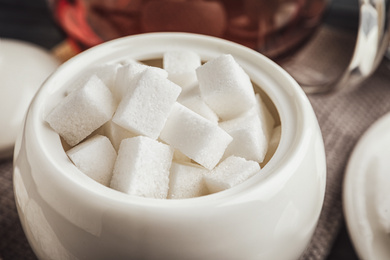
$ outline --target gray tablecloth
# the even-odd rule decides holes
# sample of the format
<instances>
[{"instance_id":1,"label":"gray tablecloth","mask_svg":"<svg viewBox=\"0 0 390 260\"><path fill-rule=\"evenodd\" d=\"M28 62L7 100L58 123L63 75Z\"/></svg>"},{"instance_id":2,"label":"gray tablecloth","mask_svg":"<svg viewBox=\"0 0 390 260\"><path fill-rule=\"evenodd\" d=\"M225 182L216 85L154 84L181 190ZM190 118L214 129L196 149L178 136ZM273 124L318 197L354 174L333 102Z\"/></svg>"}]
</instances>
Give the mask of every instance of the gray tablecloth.
<instances>
[{"instance_id":1,"label":"gray tablecloth","mask_svg":"<svg viewBox=\"0 0 390 260\"><path fill-rule=\"evenodd\" d=\"M341 198L344 172L350 154L359 138L372 123L390 110L390 70L384 62L375 74L360 87L351 93L336 93L328 95L310 95L309 98L317 115L325 143L328 169L326 194L324 205L317 229L309 246L302 259L326 259L340 228L343 217ZM8 260L13 259L36 259L29 246L23 233L16 211L12 187L12 160L0 161L0 259Z\"/></svg>"},{"instance_id":2,"label":"gray tablecloth","mask_svg":"<svg viewBox=\"0 0 390 260\"><path fill-rule=\"evenodd\" d=\"M340 227L343 215L342 205L343 205L342 199L343 181L345 169L352 151L360 137L376 120L390 111L390 69L386 61L382 63L380 67L373 76L360 87L351 93L337 93L325 96L321 95L311 95L309 98L317 115L324 139L327 159L327 185L324 205L318 226L309 248L302 259L324 259L328 254Z\"/></svg>"}]
</instances>

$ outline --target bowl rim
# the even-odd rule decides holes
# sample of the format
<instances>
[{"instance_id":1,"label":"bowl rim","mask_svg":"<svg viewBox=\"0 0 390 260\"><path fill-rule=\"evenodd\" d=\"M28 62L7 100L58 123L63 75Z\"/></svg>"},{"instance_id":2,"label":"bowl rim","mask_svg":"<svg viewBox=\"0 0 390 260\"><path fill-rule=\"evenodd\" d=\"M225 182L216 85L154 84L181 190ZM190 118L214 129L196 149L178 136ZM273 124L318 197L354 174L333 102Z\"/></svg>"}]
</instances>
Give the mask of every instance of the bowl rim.
<instances>
[{"instance_id":1,"label":"bowl rim","mask_svg":"<svg viewBox=\"0 0 390 260\"><path fill-rule=\"evenodd\" d=\"M295 80L277 64L258 52L236 43L216 37L189 33L148 33L123 37L98 45L75 56L60 66L45 82L35 96L29 109L27 117L31 119L32 125L26 124L25 129L31 126L36 134L37 151L56 172L56 177L74 184L73 188L89 196L96 196L111 203L121 203L142 205L153 207L200 206L233 203L232 199L244 198L259 199L251 195L254 190L258 190L272 182L282 183L288 180L303 159L313 134L312 117L314 112L306 95ZM103 63L119 59L127 49L130 58L141 59L156 58L168 49L182 48L196 48L195 52L202 50L201 57L207 59L223 53L230 53L247 72L256 84L261 83L263 91L267 94L277 109L280 117L282 133L279 146L272 158L259 174L240 184L227 190L205 196L187 199L165 200L146 198L125 194L99 184L88 177L74 178L75 174L69 174L69 169L79 175L84 175L67 158L67 163L61 160L67 157L61 145L59 137L44 121L44 117L48 110L47 99L64 88L63 80L67 81L71 72L81 73L85 67L97 63ZM59 143L62 152L53 152L50 148L45 135L51 130L57 137L57 147ZM275 85L276 81L280 88L266 85ZM137 52L131 51L135 46Z\"/></svg>"}]
</instances>

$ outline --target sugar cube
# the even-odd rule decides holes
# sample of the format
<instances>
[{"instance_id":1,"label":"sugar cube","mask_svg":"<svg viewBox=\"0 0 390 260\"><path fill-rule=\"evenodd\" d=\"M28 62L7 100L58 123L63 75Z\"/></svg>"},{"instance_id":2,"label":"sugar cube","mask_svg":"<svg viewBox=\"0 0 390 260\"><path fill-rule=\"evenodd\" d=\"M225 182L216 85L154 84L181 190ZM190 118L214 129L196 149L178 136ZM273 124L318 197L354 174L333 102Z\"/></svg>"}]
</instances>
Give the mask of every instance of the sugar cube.
<instances>
[{"instance_id":1,"label":"sugar cube","mask_svg":"<svg viewBox=\"0 0 390 260\"><path fill-rule=\"evenodd\" d=\"M256 104L253 112L256 112L258 115L262 124L263 131L267 138L267 140L270 140L275 124L275 120L274 118L261 98L259 94L256 94Z\"/></svg>"},{"instance_id":2,"label":"sugar cube","mask_svg":"<svg viewBox=\"0 0 390 260\"><path fill-rule=\"evenodd\" d=\"M116 107L114 99L109 89L105 85L97 76L93 75L88 81L87 83L80 88L72 92L67 96L47 115L46 120L49 124L58 134L62 136L69 145L74 146L85 138L95 130L111 119Z\"/></svg>"},{"instance_id":3,"label":"sugar cube","mask_svg":"<svg viewBox=\"0 0 390 260\"><path fill-rule=\"evenodd\" d=\"M83 75L76 80L73 84L71 88L67 90L67 94L71 93L71 92L80 88L86 84L90 78L94 75L101 79L106 86L111 90L112 92L115 85L115 80L117 73L118 69L122 66L118 63L106 63L108 64L104 64L93 67L83 73Z\"/></svg>"},{"instance_id":4,"label":"sugar cube","mask_svg":"<svg viewBox=\"0 0 390 260\"><path fill-rule=\"evenodd\" d=\"M233 141L229 145L226 150L223 158L226 158L232 155L242 157L248 160L256 161L260 163L263 161L268 149L268 141L263 131L259 116L254 113L250 114L244 115L231 120L222 122L218 125L223 129L230 135L233 137Z\"/></svg>"},{"instance_id":5,"label":"sugar cube","mask_svg":"<svg viewBox=\"0 0 390 260\"><path fill-rule=\"evenodd\" d=\"M169 80L152 70L146 69L142 74L135 85L133 90L127 92L120 103L113 118L113 122L136 134L143 135L156 139L159 135L175 102L181 91L181 88Z\"/></svg>"},{"instance_id":6,"label":"sugar cube","mask_svg":"<svg viewBox=\"0 0 390 260\"><path fill-rule=\"evenodd\" d=\"M117 190L128 194L151 198L156 198L163 199L167 197L169 185L169 171L171 164L173 153L173 149L167 145L150 138L143 136L138 136L131 138L125 139L121 142L110 185L110 187Z\"/></svg>"},{"instance_id":7,"label":"sugar cube","mask_svg":"<svg viewBox=\"0 0 390 260\"><path fill-rule=\"evenodd\" d=\"M229 120L246 111L253 107L255 103L255 96L252 84L249 77L245 72L230 54L225 54L207 62L196 69L200 91L203 99L218 116L223 120Z\"/></svg>"},{"instance_id":8,"label":"sugar cube","mask_svg":"<svg viewBox=\"0 0 390 260\"><path fill-rule=\"evenodd\" d=\"M234 156L230 156L223 161L208 174L207 173L204 177L208 190L212 193L222 191L237 185L243 182L249 178L253 176L260 171L260 167L258 163L253 161L247 160L243 158L238 157Z\"/></svg>"},{"instance_id":9,"label":"sugar cube","mask_svg":"<svg viewBox=\"0 0 390 260\"><path fill-rule=\"evenodd\" d=\"M160 68L148 66L140 63L131 62L118 68L116 77L115 82L115 89L113 92L117 102L120 102L127 92L132 90L143 72L147 69L153 70L155 73L159 74L163 77L168 78L168 73L164 70Z\"/></svg>"},{"instance_id":10,"label":"sugar cube","mask_svg":"<svg viewBox=\"0 0 390 260\"><path fill-rule=\"evenodd\" d=\"M121 67L121 65L117 63L113 63L111 64L105 64L97 67L95 71L97 77L99 77L112 92L115 82L115 80L118 69L122 68Z\"/></svg>"},{"instance_id":11,"label":"sugar cube","mask_svg":"<svg viewBox=\"0 0 390 260\"><path fill-rule=\"evenodd\" d=\"M169 144L174 148L179 150L187 156L201 165L208 169L212 169L219 161L223 155L228 144L232 141L232 137L217 125L213 123L184 106L178 103L175 103L163 129L160 136L161 140Z\"/></svg>"},{"instance_id":12,"label":"sugar cube","mask_svg":"<svg viewBox=\"0 0 390 260\"><path fill-rule=\"evenodd\" d=\"M168 199L180 199L196 197L202 196L208 194L208 191L203 178L204 174L208 173L208 170L198 165L190 163L184 164L173 162L171 166L170 173L169 190L168 195Z\"/></svg>"},{"instance_id":13,"label":"sugar cube","mask_svg":"<svg viewBox=\"0 0 390 260\"><path fill-rule=\"evenodd\" d=\"M192 51L178 50L171 50L173 51L168 51L164 53L163 58L163 67L168 73L168 78L183 88L190 86L197 82L197 78L195 70L197 68L201 65L201 61L200 56L196 53Z\"/></svg>"},{"instance_id":14,"label":"sugar cube","mask_svg":"<svg viewBox=\"0 0 390 260\"><path fill-rule=\"evenodd\" d=\"M116 151L120 150L119 149L120 144L123 139L134 137L136 136L135 134L127 130L116 124L111 120L108 121L108 122L103 125L103 132L110 140L112 144Z\"/></svg>"},{"instance_id":15,"label":"sugar cube","mask_svg":"<svg viewBox=\"0 0 390 260\"><path fill-rule=\"evenodd\" d=\"M219 119L215 112L206 104L200 95L200 92L190 91L192 92L191 94L187 93L187 94L184 98L180 98L179 104L180 103L195 112L214 123L215 124L217 124Z\"/></svg>"},{"instance_id":16,"label":"sugar cube","mask_svg":"<svg viewBox=\"0 0 390 260\"><path fill-rule=\"evenodd\" d=\"M166 51L162 59L147 60L142 62L129 58L96 66L84 72L67 91L65 98L44 119L61 137L64 149L73 164L88 176L100 183L118 191L132 195L150 198L169 199L182 199L202 196L230 188L241 183L257 173L268 161L273 154L280 140L280 126L275 127L275 120L259 95L255 93L250 78L230 54L224 54L203 64L198 54L191 51L177 50Z\"/></svg>"},{"instance_id":17,"label":"sugar cube","mask_svg":"<svg viewBox=\"0 0 390 260\"><path fill-rule=\"evenodd\" d=\"M116 152L108 138L104 136L100 135L96 135L92 137L72 148L66 152L71 161L72 161L79 170L96 181L106 186L109 186L115 162L117 156Z\"/></svg>"},{"instance_id":18,"label":"sugar cube","mask_svg":"<svg viewBox=\"0 0 390 260\"><path fill-rule=\"evenodd\" d=\"M180 150L174 149L173 160L173 161L182 163L187 162L191 162L191 159L181 152Z\"/></svg>"}]
</instances>

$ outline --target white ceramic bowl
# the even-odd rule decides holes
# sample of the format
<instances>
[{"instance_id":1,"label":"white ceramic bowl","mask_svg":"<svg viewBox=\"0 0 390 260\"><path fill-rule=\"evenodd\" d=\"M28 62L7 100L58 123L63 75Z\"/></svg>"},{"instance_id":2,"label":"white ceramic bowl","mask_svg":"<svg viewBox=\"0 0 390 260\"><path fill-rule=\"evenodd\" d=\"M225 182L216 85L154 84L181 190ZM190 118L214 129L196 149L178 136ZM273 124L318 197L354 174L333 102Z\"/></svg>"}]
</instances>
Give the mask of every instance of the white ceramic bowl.
<instances>
[{"instance_id":1,"label":"white ceramic bowl","mask_svg":"<svg viewBox=\"0 0 390 260\"><path fill-rule=\"evenodd\" d=\"M212 37L180 33L153 33L122 38L98 46L79 55L62 65L44 84L35 97L28 111L23 132L19 136L15 149L14 164L14 188L17 207L23 228L34 251L40 259L249 259L296 259L301 255L311 238L321 211L325 190L326 168L323 141L317 121L309 101L299 86L287 73L274 63L260 54L237 44ZM278 150L260 173L244 183L225 191L203 197L181 200L163 200L134 197L110 189L95 182L76 169L66 156L59 138L44 121L45 114L63 95L73 80L93 65L129 57L141 60L161 58L164 52L173 49L186 49L198 52L203 60L208 60L223 53L231 53L249 75L255 84L259 85L273 103L279 116L282 128L282 134Z\"/></svg>"}]
</instances>

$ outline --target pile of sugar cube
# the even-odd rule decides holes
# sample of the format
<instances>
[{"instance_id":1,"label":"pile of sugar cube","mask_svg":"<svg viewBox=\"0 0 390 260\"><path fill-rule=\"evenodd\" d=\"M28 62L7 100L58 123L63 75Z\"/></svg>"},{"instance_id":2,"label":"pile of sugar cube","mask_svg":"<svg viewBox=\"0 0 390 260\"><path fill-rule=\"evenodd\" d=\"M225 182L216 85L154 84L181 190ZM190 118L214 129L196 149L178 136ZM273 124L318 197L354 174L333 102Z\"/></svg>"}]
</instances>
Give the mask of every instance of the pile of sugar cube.
<instances>
[{"instance_id":1,"label":"pile of sugar cube","mask_svg":"<svg viewBox=\"0 0 390 260\"><path fill-rule=\"evenodd\" d=\"M259 172L267 154L276 149L280 136L280 125L275 127L275 120L254 89L251 80L231 54L225 54L203 63L199 55L191 51L168 51L163 54L162 67L153 66L131 59L99 65L89 70L76 80L65 96L44 119L51 126L71 148L66 149L67 156L79 170L101 184L124 193L143 197L165 199L180 199L202 196L221 191L241 183Z\"/></svg>"}]
</instances>

